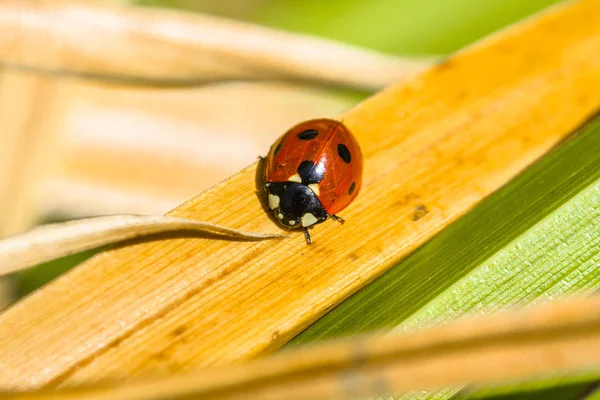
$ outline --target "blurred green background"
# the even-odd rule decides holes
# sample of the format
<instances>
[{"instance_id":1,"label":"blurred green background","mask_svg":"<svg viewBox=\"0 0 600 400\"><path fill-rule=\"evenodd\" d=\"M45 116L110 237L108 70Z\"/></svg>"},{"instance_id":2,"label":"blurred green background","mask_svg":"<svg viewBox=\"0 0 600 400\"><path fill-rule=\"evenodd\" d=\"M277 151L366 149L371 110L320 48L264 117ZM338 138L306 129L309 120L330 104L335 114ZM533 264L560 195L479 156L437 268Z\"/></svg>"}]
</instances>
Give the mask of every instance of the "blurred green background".
<instances>
[{"instance_id":1,"label":"blurred green background","mask_svg":"<svg viewBox=\"0 0 600 400\"><path fill-rule=\"evenodd\" d=\"M218 2L202 0L138 0L136 4L177 8L208 13L221 16L243 20L290 31L315 35L398 55L449 54L484 36L557 2L556 0L351 0L222 0Z\"/></svg>"}]
</instances>

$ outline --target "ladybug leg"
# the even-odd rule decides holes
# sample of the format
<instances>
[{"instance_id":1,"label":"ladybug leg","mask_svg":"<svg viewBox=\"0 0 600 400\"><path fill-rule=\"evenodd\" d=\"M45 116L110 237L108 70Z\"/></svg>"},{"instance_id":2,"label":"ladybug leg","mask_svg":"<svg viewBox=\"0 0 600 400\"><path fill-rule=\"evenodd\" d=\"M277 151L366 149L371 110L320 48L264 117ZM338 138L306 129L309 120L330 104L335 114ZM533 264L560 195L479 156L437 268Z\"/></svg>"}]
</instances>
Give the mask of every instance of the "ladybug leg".
<instances>
[{"instance_id":1,"label":"ladybug leg","mask_svg":"<svg viewBox=\"0 0 600 400\"><path fill-rule=\"evenodd\" d=\"M307 244L311 244L312 242L310 235L308 231L308 228L305 227L304 229L305 239L306 237L306 242Z\"/></svg>"},{"instance_id":2,"label":"ladybug leg","mask_svg":"<svg viewBox=\"0 0 600 400\"><path fill-rule=\"evenodd\" d=\"M265 159L266 158L260 155L258 157L259 160L264 161Z\"/></svg>"},{"instance_id":3,"label":"ladybug leg","mask_svg":"<svg viewBox=\"0 0 600 400\"><path fill-rule=\"evenodd\" d=\"M331 215L331 218L336 221L340 223L340 224L344 224L345 220L342 218L336 215Z\"/></svg>"}]
</instances>

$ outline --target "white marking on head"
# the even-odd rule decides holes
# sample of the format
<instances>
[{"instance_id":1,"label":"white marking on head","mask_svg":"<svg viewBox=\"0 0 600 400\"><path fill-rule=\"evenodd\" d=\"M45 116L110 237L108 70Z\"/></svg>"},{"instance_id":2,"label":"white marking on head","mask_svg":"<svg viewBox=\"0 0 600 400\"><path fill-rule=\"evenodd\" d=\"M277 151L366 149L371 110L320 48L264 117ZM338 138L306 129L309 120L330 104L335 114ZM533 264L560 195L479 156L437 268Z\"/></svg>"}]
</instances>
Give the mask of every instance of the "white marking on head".
<instances>
[{"instance_id":1,"label":"white marking on head","mask_svg":"<svg viewBox=\"0 0 600 400\"><path fill-rule=\"evenodd\" d=\"M319 196L320 194L320 189L319 184L315 183L307 185L308 187L309 188L314 192L316 196Z\"/></svg>"},{"instance_id":2,"label":"white marking on head","mask_svg":"<svg viewBox=\"0 0 600 400\"><path fill-rule=\"evenodd\" d=\"M291 220L288 222L290 226L291 224L292 226L296 224L296 221L295 220Z\"/></svg>"},{"instance_id":3,"label":"white marking on head","mask_svg":"<svg viewBox=\"0 0 600 400\"><path fill-rule=\"evenodd\" d=\"M283 220L284 217L283 214L279 213L277 216L278 219Z\"/></svg>"},{"instance_id":4,"label":"white marking on head","mask_svg":"<svg viewBox=\"0 0 600 400\"><path fill-rule=\"evenodd\" d=\"M295 174L288 178L288 181L292 182L301 183L302 183L302 179L299 174Z\"/></svg>"},{"instance_id":5,"label":"white marking on head","mask_svg":"<svg viewBox=\"0 0 600 400\"><path fill-rule=\"evenodd\" d=\"M271 194L269 194L268 197L268 203L271 210L278 208L280 203L280 199L279 196Z\"/></svg>"},{"instance_id":6,"label":"white marking on head","mask_svg":"<svg viewBox=\"0 0 600 400\"><path fill-rule=\"evenodd\" d=\"M305 213L307 214L304 214L301 220L302 224L303 227L307 227L312 225L318 222L318 220L314 215L310 213Z\"/></svg>"}]
</instances>

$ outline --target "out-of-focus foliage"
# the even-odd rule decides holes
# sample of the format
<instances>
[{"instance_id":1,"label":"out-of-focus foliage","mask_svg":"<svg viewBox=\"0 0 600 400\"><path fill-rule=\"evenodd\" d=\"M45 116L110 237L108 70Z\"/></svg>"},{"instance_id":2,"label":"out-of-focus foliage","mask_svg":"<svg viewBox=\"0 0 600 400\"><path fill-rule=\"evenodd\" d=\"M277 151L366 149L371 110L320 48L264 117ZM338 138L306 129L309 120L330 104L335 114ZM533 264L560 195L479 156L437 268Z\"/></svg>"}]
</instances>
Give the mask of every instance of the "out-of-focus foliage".
<instances>
[{"instance_id":1,"label":"out-of-focus foliage","mask_svg":"<svg viewBox=\"0 0 600 400\"><path fill-rule=\"evenodd\" d=\"M244 20L291 31L316 35L393 54L445 54L453 52L478 39L559 1L556 0L414 0L336 0L332 1L310 0L228 0L216 2L209 0L137 0L138 4L179 8L209 13Z\"/></svg>"},{"instance_id":2,"label":"out-of-focus foliage","mask_svg":"<svg viewBox=\"0 0 600 400\"><path fill-rule=\"evenodd\" d=\"M74 266L84 261L95 254L102 249L94 249L55 260L39 265L31 269L19 273L18 286L19 295L24 296L30 293L36 289L46 284L54 279L58 276L66 272Z\"/></svg>"},{"instance_id":3,"label":"out-of-focus foliage","mask_svg":"<svg viewBox=\"0 0 600 400\"><path fill-rule=\"evenodd\" d=\"M21 272L17 274L17 288L19 296L25 296L56 278L58 276L66 272L74 266L84 261L98 252L104 249L104 247L87 251L71 255L41 264L33 268ZM46 224L60 222L66 219L59 216L50 216L39 223Z\"/></svg>"}]
</instances>

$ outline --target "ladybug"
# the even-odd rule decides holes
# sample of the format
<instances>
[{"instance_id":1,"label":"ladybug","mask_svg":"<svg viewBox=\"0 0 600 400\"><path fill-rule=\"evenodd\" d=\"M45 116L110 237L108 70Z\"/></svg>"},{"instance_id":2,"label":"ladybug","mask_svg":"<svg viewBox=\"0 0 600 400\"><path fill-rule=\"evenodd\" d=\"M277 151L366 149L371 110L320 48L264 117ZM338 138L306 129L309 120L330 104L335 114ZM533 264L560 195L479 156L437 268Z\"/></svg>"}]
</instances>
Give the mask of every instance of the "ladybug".
<instances>
[{"instance_id":1,"label":"ladybug","mask_svg":"<svg viewBox=\"0 0 600 400\"><path fill-rule=\"evenodd\" d=\"M305 121L291 128L272 145L264 164L264 180L269 209L273 212L276 220L284 227L294 229L303 229L307 244L312 243L308 228L325 221L330 217L341 223L345 221L336 214L351 204L358 194L362 184L363 158L358 142L348 129L342 122L324 118Z\"/></svg>"}]
</instances>

